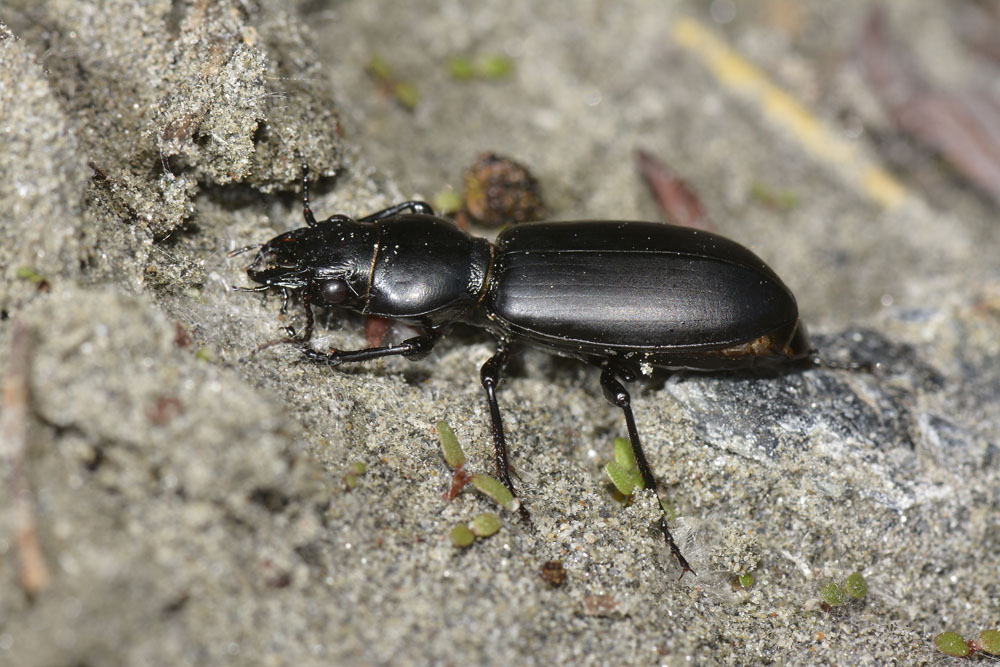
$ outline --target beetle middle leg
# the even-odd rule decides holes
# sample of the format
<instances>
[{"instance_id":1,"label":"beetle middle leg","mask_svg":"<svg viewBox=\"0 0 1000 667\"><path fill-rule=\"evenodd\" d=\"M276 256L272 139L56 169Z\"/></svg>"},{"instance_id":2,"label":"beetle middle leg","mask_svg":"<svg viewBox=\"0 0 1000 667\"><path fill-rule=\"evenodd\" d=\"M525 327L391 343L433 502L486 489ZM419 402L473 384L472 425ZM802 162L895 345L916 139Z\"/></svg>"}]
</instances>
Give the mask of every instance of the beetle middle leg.
<instances>
[{"instance_id":1,"label":"beetle middle leg","mask_svg":"<svg viewBox=\"0 0 1000 667\"><path fill-rule=\"evenodd\" d=\"M500 480L513 495L518 496L510 476L507 446L502 424L501 416L496 396L496 389L500 382L503 370L509 357L509 349L505 342L500 342L496 353L485 362L481 368L481 381L486 393L490 412L493 440L494 440L496 473ZM520 517L526 522L530 522L530 515L522 502L519 506Z\"/></svg>"},{"instance_id":2,"label":"beetle middle leg","mask_svg":"<svg viewBox=\"0 0 1000 667\"><path fill-rule=\"evenodd\" d=\"M413 200L399 203L368 215L358 220L361 222L373 222L395 216L404 211L408 210L413 213L417 214L433 216L435 215L433 208L425 202Z\"/></svg>"},{"instance_id":3,"label":"beetle middle leg","mask_svg":"<svg viewBox=\"0 0 1000 667\"><path fill-rule=\"evenodd\" d=\"M663 510L663 504L659 497L658 485L642 449L631 405L630 395L618 378L627 381L635 380L635 372L609 361L603 364L600 380L604 396L612 404L623 410L630 441L645 488L655 492ZM659 526L667 545L684 572L694 572L682 554L673 538L664 514L660 519Z\"/></svg>"}]
</instances>

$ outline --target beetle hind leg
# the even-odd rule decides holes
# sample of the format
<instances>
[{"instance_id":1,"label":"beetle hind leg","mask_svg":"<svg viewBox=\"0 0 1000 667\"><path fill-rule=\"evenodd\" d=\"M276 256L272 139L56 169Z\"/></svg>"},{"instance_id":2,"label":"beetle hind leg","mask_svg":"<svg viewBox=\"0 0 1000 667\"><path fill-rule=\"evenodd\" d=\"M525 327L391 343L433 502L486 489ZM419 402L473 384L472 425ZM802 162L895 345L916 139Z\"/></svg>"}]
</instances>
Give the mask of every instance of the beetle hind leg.
<instances>
[{"instance_id":1,"label":"beetle hind leg","mask_svg":"<svg viewBox=\"0 0 1000 667\"><path fill-rule=\"evenodd\" d=\"M623 410L630 441L639 471L643 479L645 488L655 492L663 510L663 501L659 499L658 485L642 449L631 405L630 395L618 378L628 381L635 379L635 374L626 368L608 363L603 365L600 380L604 396L608 402ZM674 540L664 515L660 518L659 526L668 547L678 562L684 572L695 574Z\"/></svg>"}]
</instances>

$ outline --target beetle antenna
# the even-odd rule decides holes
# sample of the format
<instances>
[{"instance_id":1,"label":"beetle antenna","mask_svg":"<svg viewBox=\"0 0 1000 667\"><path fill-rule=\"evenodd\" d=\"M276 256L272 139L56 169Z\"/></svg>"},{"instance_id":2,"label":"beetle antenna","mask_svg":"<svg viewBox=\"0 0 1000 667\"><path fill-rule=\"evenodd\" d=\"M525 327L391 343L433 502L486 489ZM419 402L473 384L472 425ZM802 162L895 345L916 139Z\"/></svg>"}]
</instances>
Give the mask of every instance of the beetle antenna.
<instances>
[{"instance_id":1,"label":"beetle antenna","mask_svg":"<svg viewBox=\"0 0 1000 667\"><path fill-rule=\"evenodd\" d=\"M862 372L870 374L875 374L880 370L882 366L881 362L876 361L860 362L840 362L823 358L813 349L810 357L814 366L834 370L842 370L854 372Z\"/></svg>"},{"instance_id":2,"label":"beetle antenna","mask_svg":"<svg viewBox=\"0 0 1000 667\"><path fill-rule=\"evenodd\" d=\"M312 227L317 226L318 223L311 208L309 198L309 169L304 160L301 165L302 169L303 204L303 215L308 226Z\"/></svg>"},{"instance_id":3,"label":"beetle antenna","mask_svg":"<svg viewBox=\"0 0 1000 667\"><path fill-rule=\"evenodd\" d=\"M230 251L225 255L230 258L243 254L251 250L258 250L263 247L264 244L260 243L257 243L240 248Z\"/></svg>"}]
</instances>

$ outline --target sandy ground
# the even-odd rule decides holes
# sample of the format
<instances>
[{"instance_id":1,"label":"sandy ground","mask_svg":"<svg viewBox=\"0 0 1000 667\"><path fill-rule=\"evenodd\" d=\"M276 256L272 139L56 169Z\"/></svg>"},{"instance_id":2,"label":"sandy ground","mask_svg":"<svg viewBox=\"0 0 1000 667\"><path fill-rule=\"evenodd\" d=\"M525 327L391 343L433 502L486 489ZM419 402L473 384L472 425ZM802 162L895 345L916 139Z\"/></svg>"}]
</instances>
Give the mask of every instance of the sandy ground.
<instances>
[{"instance_id":1,"label":"sandy ground","mask_svg":"<svg viewBox=\"0 0 1000 667\"><path fill-rule=\"evenodd\" d=\"M0 38L0 359L5 375L0 541L0 665L387 664L941 664L931 638L947 629L969 636L1000 624L1000 283L997 211L927 153L897 135L857 71L857 39L870 4L605 2L553 3L325 3L71 2L4 5ZM517 480L535 520L530 529L471 489L448 504L441 497L452 480L433 426L443 418L454 427L474 472L490 472L492 445L478 373L494 343L473 329L458 330L422 362L387 359L340 372L299 364L293 348L253 349L280 334L279 300L229 291L247 283L243 260L225 253L301 225L298 153L318 175L312 206L320 214L365 214L395 201L460 187L461 169L485 149L515 156L539 175L553 218L657 219L658 213L634 167L638 147L672 164L697 189L718 231L754 248L792 287L818 347L827 358L881 363L876 375L824 369L770 376L677 374L633 387L634 405L648 456L677 514L671 525L698 576L683 576L653 529L657 511L649 497L623 509L602 471L625 424L601 396L595 369L528 350L511 369L500 392ZM922 2L897 6L890 22L940 82L996 88L997 75L969 59L949 29L945 4ZM484 510L501 513L502 530L464 551L450 545L449 530ZM458 82L448 73L451 58L510 57L511 76ZM359 317L322 316L317 346L363 347ZM819 590L857 571L869 582L866 598L824 611ZM376 56L420 95L407 111L365 72ZM561 560L567 581L554 589L541 578L542 564ZM30 403L19 402L18 368L29 374ZM351 487L345 478L358 461L368 468ZM749 567L755 583L747 590L733 582ZM781 207L759 193L788 195Z\"/></svg>"}]
</instances>

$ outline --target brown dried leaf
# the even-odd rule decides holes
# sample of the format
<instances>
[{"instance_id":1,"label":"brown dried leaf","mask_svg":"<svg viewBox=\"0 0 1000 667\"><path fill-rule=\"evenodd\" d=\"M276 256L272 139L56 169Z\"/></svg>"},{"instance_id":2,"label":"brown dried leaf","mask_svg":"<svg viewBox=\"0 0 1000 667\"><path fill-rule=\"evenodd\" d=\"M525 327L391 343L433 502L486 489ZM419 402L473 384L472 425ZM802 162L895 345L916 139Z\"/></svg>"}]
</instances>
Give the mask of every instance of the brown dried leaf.
<instances>
[{"instance_id":1,"label":"brown dried leaf","mask_svg":"<svg viewBox=\"0 0 1000 667\"><path fill-rule=\"evenodd\" d=\"M712 231L712 226L705 214L699 198L690 185L678 176L665 164L651 154L640 149L636 153L639 168L650 191L660 208L663 217L674 224L708 231Z\"/></svg>"},{"instance_id":2,"label":"brown dried leaf","mask_svg":"<svg viewBox=\"0 0 1000 667\"><path fill-rule=\"evenodd\" d=\"M870 15L861 41L860 54L862 66L872 89L898 127L938 153L964 177L1000 205L1000 104L987 94L974 91L957 92L936 88L922 75L910 54L892 42L882 14L877 11Z\"/></svg>"}]
</instances>

